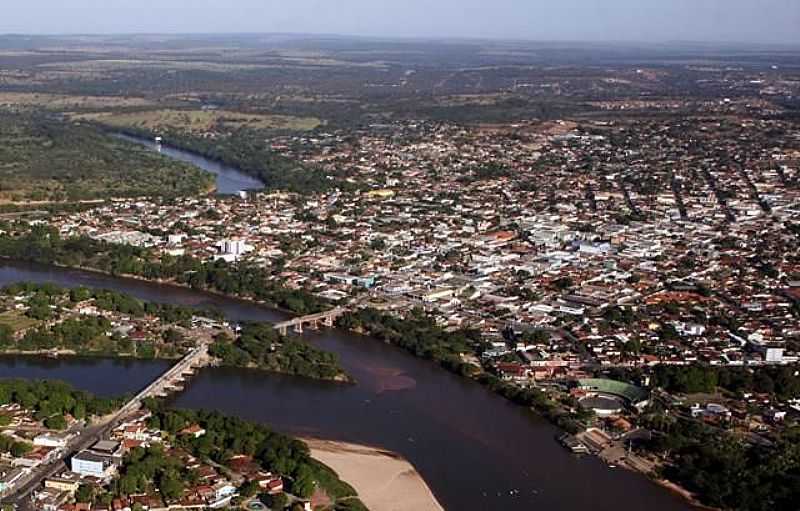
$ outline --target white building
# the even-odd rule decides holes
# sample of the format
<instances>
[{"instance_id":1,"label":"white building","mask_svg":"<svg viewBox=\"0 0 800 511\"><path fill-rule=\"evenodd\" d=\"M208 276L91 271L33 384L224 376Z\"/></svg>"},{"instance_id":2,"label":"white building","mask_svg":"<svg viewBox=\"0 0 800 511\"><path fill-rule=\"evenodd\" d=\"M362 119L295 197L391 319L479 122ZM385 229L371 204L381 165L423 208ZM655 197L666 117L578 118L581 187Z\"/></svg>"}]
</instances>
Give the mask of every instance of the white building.
<instances>
[{"instance_id":1,"label":"white building","mask_svg":"<svg viewBox=\"0 0 800 511\"><path fill-rule=\"evenodd\" d=\"M114 474L115 466L111 457L99 455L89 451L83 451L71 458L70 469L72 472L83 476L95 477L99 479L104 479Z\"/></svg>"},{"instance_id":2,"label":"white building","mask_svg":"<svg viewBox=\"0 0 800 511\"><path fill-rule=\"evenodd\" d=\"M67 446L68 442L72 435L65 433L44 433L35 437L33 441L33 445L53 448L63 448Z\"/></svg>"}]
</instances>

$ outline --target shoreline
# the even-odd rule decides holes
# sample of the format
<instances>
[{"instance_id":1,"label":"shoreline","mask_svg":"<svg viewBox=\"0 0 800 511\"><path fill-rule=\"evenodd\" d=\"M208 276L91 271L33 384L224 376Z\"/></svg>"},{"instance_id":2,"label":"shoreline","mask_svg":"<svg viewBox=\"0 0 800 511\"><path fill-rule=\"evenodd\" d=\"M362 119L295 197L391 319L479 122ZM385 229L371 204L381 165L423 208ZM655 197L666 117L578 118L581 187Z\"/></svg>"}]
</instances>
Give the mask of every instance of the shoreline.
<instances>
[{"instance_id":1,"label":"shoreline","mask_svg":"<svg viewBox=\"0 0 800 511\"><path fill-rule=\"evenodd\" d=\"M372 511L445 511L425 481L413 465L400 455L384 449L357 444L304 437L297 437L309 446L312 457L333 469L341 479L355 488L361 501Z\"/></svg>"},{"instance_id":2,"label":"shoreline","mask_svg":"<svg viewBox=\"0 0 800 511\"><path fill-rule=\"evenodd\" d=\"M659 486L681 497L696 509L704 511L722 511L718 508L704 505L700 502L694 494L685 488L669 480L660 478L650 478Z\"/></svg>"},{"instance_id":3,"label":"shoreline","mask_svg":"<svg viewBox=\"0 0 800 511\"><path fill-rule=\"evenodd\" d=\"M5 261L34 264L46 267L50 266L59 269L84 271L113 278L119 278L172 287L234 300L263 307L295 318L296 313L282 308L274 304L261 300L257 300L250 297L237 295L228 295L221 292L209 289L198 289L173 280L153 279L127 274L118 275L105 271L91 268L68 266L55 263L42 263L34 261L27 261L1 256L0 261ZM653 477L649 474L633 469L630 470L672 493L680 496L692 507L696 509L719 511L700 504L693 494L673 481L665 480ZM340 449L346 449L348 445L358 448L367 450L372 449L372 456L378 456L380 452L387 456L393 453L377 448L373 448L344 443L330 442L332 445L344 446ZM553 421L548 418L533 407L526 407L532 413L543 418L560 430L564 431ZM369 334L361 329L344 329L344 330L372 338ZM388 341L380 341L408 353L408 351ZM323 440L301 438L308 443L317 442L328 442ZM465 379L480 384L475 377L467 376L460 376ZM389 508L385 508L388 511L406 511L405 508ZM437 507L429 508L433 510L444 510L436 501ZM430 361L442 370L447 370L435 361ZM416 473L415 469L409 464L412 470ZM488 391L498 395L497 393L487 389ZM414 509L408 509L407 511L417 511ZM373 508L367 503L368 507Z\"/></svg>"}]
</instances>

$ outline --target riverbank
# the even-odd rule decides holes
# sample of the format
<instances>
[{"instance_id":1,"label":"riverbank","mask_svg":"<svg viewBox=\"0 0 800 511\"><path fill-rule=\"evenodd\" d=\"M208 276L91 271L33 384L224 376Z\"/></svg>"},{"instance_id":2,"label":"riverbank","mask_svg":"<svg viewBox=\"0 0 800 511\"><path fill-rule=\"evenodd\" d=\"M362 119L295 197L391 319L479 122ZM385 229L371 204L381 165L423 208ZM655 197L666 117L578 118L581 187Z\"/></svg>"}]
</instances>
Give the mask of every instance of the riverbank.
<instances>
[{"instance_id":1,"label":"riverbank","mask_svg":"<svg viewBox=\"0 0 800 511\"><path fill-rule=\"evenodd\" d=\"M341 391L327 395L323 401L314 401L321 393L330 392L330 387L320 387L297 380L289 388L284 380L258 380L257 389L246 399L234 399L222 406L230 412L276 424L280 429L302 435L320 435L327 431L343 431L347 435L403 453L426 473L440 498L458 504L458 509L475 509L478 501L492 502L506 509L522 509L522 499L518 504L504 492L487 494L479 489L485 487L508 489L527 488L531 499L548 502L554 493L543 494L541 485L555 471L568 469L570 479L581 473L601 481L610 477L604 469L600 474L593 468L562 459L561 449L552 440L553 434L548 434L543 446L535 435L530 436L530 423L534 414L512 412L507 404L502 404L477 386L456 383L472 379L443 377L439 364L412 362L403 349L376 347L393 344L385 341L361 344L350 338L340 339L348 329L338 329L330 336L325 336L326 347L349 360L363 386L347 386ZM396 403L397 409L415 418L396 432L392 421L387 422L386 409L370 406L376 398L370 389L379 387L371 367L384 367L391 360L390 366L412 375L420 389L424 387L425 403L410 410L405 402ZM224 299L227 305L215 305L238 321L260 322L266 319L276 320L273 314L265 314L260 310L265 306L271 311L277 310L261 301L190 288L173 282L157 282L139 277L126 279L96 270L88 273L133 284L139 282L165 286L146 300L173 302L170 289L202 294L212 300ZM664 510L684 509L653 484L629 480L626 484L625 494L635 485L639 496L650 504L658 502ZM499 455L508 448L516 452L548 452L562 463L545 470L535 463L516 459L517 468L510 467L505 455ZM185 397L182 406L208 408L207 396L221 395L230 389L210 375L203 382L202 396ZM431 459L428 450L418 451L417 444L405 442L410 437L436 439L435 444L450 452L446 460ZM459 429L440 436L442 423L437 418L443 409L449 409L448 416L458 416ZM576 507L563 509L581 509L586 504L581 492L571 493L558 496L558 502L574 501ZM21 270L26 276L17 280L49 281L54 278L42 270ZM474 428L469 439L482 438L486 445L464 444L459 432L462 427ZM271 402L260 401L259 412L252 407L255 400L263 400L265 385L278 398L272 406L261 410ZM327 418L340 417L347 410L346 415L362 418L351 426L342 425L339 418L330 423ZM413 393L382 393L380 399L391 402L398 398L413 398ZM475 409L485 410L489 417L503 416L507 421L486 423L484 413L473 415ZM363 429L364 421L372 425L368 431L387 431L389 440L384 446L385 434L367 435ZM487 465L495 472L476 473L462 467ZM459 471L459 485L442 477L452 470ZM65 278L72 285L86 285L83 276ZM465 400L462 406L449 408L447 404L459 399ZM291 406L302 402L315 402L312 413L307 406ZM498 426L514 432L497 437ZM513 448L506 445L506 439L515 437ZM206 303L204 298L190 302L197 305ZM241 381L246 382L257 378L251 374ZM327 405L332 409L328 413L320 413ZM538 479L530 476L544 470ZM604 482L615 488L612 480ZM241 392L243 387L237 386L235 392ZM104 287L96 283L90 287Z\"/></svg>"},{"instance_id":2,"label":"riverbank","mask_svg":"<svg viewBox=\"0 0 800 511\"><path fill-rule=\"evenodd\" d=\"M355 488L360 498L371 511L444 511L425 481L410 462L394 453L376 448L361 445L314 439L302 438L310 447L312 457L330 467L343 479Z\"/></svg>"},{"instance_id":3,"label":"riverbank","mask_svg":"<svg viewBox=\"0 0 800 511\"><path fill-rule=\"evenodd\" d=\"M671 481L664 479L653 478L653 481L660 486L681 497L695 508L695 509L705 511L721 511L720 508L713 507L704 505L698 500L696 495L685 488Z\"/></svg>"}]
</instances>

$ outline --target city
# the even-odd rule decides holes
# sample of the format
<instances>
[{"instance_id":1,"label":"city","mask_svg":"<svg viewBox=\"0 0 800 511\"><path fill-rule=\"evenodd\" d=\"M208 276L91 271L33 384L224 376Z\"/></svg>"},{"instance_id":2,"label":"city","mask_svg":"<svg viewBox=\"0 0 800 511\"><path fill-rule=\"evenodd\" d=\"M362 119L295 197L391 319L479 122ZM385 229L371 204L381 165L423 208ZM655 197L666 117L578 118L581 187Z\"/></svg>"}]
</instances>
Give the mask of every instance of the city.
<instances>
[{"instance_id":1,"label":"city","mask_svg":"<svg viewBox=\"0 0 800 511\"><path fill-rule=\"evenodd\" d=\"M0 505L5 509L72 511L214 509L372 511L519 509L642 509L795 510L800 446L800 57L793 30L781 36L776 10L751 16L775 28L774 42L763 28L744 45L723 38L702 43L618 42L577 43L557 38L417 39L250 33L205 35L163 34L41 36L0 35ZM640 19L662 35L651 12ZM697 16L716 16L721 11L697 7ZM165 0L167 11L183 0Z\"/></svg>"}]
</instances>

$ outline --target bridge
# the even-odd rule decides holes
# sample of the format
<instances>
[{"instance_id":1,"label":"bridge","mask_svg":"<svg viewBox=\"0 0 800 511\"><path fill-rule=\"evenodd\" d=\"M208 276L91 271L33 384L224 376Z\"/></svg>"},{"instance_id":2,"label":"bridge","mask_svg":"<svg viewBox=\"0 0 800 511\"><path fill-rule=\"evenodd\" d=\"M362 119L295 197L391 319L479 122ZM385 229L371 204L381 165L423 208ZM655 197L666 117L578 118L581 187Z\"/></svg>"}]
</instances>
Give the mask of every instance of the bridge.
<instances>
[{"instance_id":1,"label":"bridge","mask_svg":"<svg viewBox=\"0 0 800 511\"><path fill-rule=\"evenodd\" d=\"M319 329L320 324L326 327L334 327L334 321L349 311L346 308L338 307L329 311L295 318L274 324L274 328L279 331L283 336L287 335L289 329L292 328L294 332L299 334L303 332L303 327L307 326L313 329Z\"/></svg>"},{"instance_id":2,"label":"bridge","mask_svg":"<svg viewBox=\"0 0 800 511\"><path fill-rule=\"evenodd\" d=\"M12 487L0 492L1 502L17 505L24 510L33 509L32 504L28 498L35 488L39 487L43 480L66 468L68 459L75 454L108 436L112 430L126 420L139 409L144 399L151 397L163 397L174 391L181 390L185 381L199 369L208 365L213 360L208 351L208 342L201 342L178 362L130 400L121 408L114 413L101 419L93 425L86 427L74 438L69 443L56 460L38 467Z\"/></svg>"},{"instance_id":3,"label":"bridge","mask_svg":"<svg viewBox=\"0 0 800 511\"><path fill-rule=\"evenodd\" d=\"M99 420L92 425L85 427L52 462L38 467L14 485L0 492L0 502L12 504L25 511L34 509L29 496L45 479L66 468L70 457L100 440L107 437L113 429L128 420L141 406L143 401L148 398L164 397L173 392L182 390L185 383L196 371L210 364L213 359L208 352L209 341L200 341L200 343L175 364L127 402L116 412ZM296 333L302 333L304 325L317 330L321 326L333 327L335 320L346 313L347 309L339 307L326 312L318 313L292 319L275 324L274 328L285 336L291 327Z\"/></svg>"},{"instance_id":4,"label":"bridge","mask_svg":"<svg viewBox=\"0 0 800 511\"><path fill-rule=\"evenodd\" d=\"M151 398L164 397L173 392L181 390L187 378L192 376L199 369L208 365L212 359L208 352L208 345L205 341L196 346L178 362L130 400L118 411L117 416L123 418L137 409L145 398Z\"/></svg>"}]
</instances>

